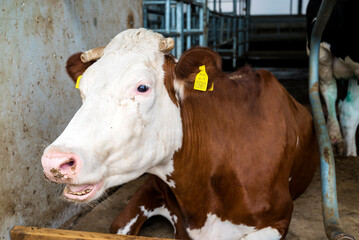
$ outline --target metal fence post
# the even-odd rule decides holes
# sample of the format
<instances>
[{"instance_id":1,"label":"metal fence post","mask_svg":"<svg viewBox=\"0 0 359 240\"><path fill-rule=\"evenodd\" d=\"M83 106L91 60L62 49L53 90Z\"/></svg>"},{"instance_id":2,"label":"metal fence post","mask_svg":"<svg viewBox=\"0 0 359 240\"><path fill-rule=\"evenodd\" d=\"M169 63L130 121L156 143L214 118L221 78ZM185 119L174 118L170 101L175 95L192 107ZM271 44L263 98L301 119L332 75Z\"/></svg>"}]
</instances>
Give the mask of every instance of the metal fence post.
<instances>
[{"instance_id":1,"label":"metal fence post","mask_svg":"<svg viewBox=\"0 0 359 240\"><path fill-rule=\"evenodd\" d=\"M170 31L170 27L171 13L170 9L171 5L170 7L171 0L166 0L165 7L165 31L169 33Z\"/></svg>"},{"instance_id":2,"label":"metal fence post","mask_svg":"<svg viewBox=\"0 0 359 240\"><path fill-rule=\"evenodd\" d=\"M176 45L177 56L179 56L182 54L184 46L184 39L183 28L184 30L183 23L183 2L181 1L179 2L177 2L176 11L176 24L177 28L176 29L179 34L179 35L177 38L177 47Z\"/></svg>"},{"instance_id":3,"label":"metal fence post","mask_svg":"<svg viewBox=\"0 0 359 240\"><path fill-rule=\"evenodd\" d=\"M245 25L245 46L244 48L245 52L248 52L249 48L249 32L250 16L250 0L246 0L246 8Z\"/></svg>"},{"instance_id":4,"label":"metal fence post","mask_svg":"<svg viewBox=\"0 0 359 240\"><path fill-rule=\"evenodd\" d=\"M192 15L191 12L192 8L190 4L188 4L187 7L186 24L187 26L186 27L189 32L191 29L191 24L192 18L191 20ZM191 40L191 36L189 33L186 40L186 48L188 49L190 48L192 44Z\"/></svg>"}]
</instances>

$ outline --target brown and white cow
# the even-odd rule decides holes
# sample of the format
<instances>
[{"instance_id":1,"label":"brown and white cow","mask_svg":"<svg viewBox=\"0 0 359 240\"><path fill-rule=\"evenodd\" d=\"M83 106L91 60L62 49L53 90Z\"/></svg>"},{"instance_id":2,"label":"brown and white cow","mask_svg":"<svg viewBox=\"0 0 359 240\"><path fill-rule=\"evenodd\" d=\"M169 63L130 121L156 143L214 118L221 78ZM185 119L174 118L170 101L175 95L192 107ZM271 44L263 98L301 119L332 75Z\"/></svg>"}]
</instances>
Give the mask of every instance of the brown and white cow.
<instances>
[{"instance_id":1,"label":"brown and white cow","mask_svg":"<svg viewBox=\"0 0 359 240\"><path fill-rule=\"evenodd\" d=\"M221 71L221 60L218 54L208 48L198 47L186 51L178 61L166 53L173 47L171 40L149 30L141 29L131 29L123 32L116 36L100 54L101 58L97 62L81 63L79 54L72 56L68 62L67 70L75 80L81 74L80 88L83 104L61 135L44 152L42 163L46 177L52 181L67 184L63 195L70 200L84 202L92 201L101 196L107 188L125 183L149 172L150 178L135 194L126 207L112 224L111 231L120 234L137 234L145 220L154 215L164 215L174 225L176 238L187 239L284 239L288 229L293 208L293 199L301 194L310 183L318 163L318 153L311 116L307 110L293 99L272 74L266 71L253 71L248 66L230 75ZM208 77L207 90L213 86L213 91L200 91L193 89L195 78L203 64Z\"/></svg>"}]
</instances>

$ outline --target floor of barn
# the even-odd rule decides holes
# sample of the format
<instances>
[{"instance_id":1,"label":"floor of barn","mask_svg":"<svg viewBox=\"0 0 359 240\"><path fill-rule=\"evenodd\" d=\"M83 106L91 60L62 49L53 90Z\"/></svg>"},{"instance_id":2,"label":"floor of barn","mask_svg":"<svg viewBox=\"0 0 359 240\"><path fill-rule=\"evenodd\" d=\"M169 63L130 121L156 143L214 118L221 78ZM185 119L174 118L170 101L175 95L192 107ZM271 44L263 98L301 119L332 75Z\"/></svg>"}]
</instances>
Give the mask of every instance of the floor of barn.
<instances>
[{"instance_id":1,"label":"floor of barn","mask_svg":"<svg viewBox=\"0 0 359 240\"><path fill-rule=\"evenodd\" d=\"M286 238L291 240L308 239L325 240L326 238L323 225L321 201L321 192L320 173L318 169L313 181L305 193L294 202L294 211L292 215L292 219L288 234ZM343 229L357 238L359 238L359 157L353 158L336 158L337 187L340 218ZM62 228L77 230L108 233L110 225L117 215L125 206L132 195L136 190L145 180L146 175L136 180L122 186L106 199L94 207L88 206L83 213L76 217ZM307 83L307 69L301 70L296 69L283 71L280 69L270 69L285 86L292 95L300 102L306 105L308 104ZM173 229L169 222L161 217L154 217L149 220L141 231L140 235L167 238L174 238Z\"/></svg>"}]
</instances>

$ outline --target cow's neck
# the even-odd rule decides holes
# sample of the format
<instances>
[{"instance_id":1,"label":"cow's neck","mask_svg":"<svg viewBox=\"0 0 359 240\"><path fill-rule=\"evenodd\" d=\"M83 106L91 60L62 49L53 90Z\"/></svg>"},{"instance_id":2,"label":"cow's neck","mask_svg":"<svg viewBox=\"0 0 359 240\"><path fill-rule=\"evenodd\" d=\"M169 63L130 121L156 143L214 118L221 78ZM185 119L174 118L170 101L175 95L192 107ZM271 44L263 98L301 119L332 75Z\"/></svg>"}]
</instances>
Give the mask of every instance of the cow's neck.
<instances>
[{"instance_id":1,"label":"cow's neck","mask_svg":"<svg viewBox=\"0 0 359 240\"><path fill-rule=\"evenodd\" d=\"M205 121L200 117L216 116L210 111L216 111L216 109L208 110L209 106L213 104L207 96L203 95L197 97L185 99L181 104L181 113L183 129L183 137L182 148L174 154L173 161L173 172L167 179L167 183L170 182L170 186L181 208L184 209L185 218L192 219L202 219L206 216L199 216L198 205L197 203L201 203L201 212L205 213L211 210L210 204L208 198L212 193L209 187L211 178L211 170L216 168L210 156L215 150L216 146L212 145L212 141L216 134L215 129L212 125L219 121L220 117L217 119L214 117ZM198 222L194 225L200 225L204 223Z\"/></svg>"},{"instance_id":2,"label":"cow's neck","mask_svg":"<svg viewBox=\"0 0 359 240\"><path fill-rule=\"evenodd\" d=\"M259 109L256 103L259 95L259 90L258 83L254 81L243 81L238 84L238 88L233 88L231 82L225 79L221 79L222 81L215 82L214 92L191 92L186 94L185 98L180 101L183 135L182 148L174 154L173 160L173 173L166 179L176 186L171 187L181 208L185 209L184 213L188 219L199 219L194 225L201 226L202 222L206 215L200 216L199 214L211 213L216 214L216 210L207 199L212 198L217 198L224 202L230 202L244 194L238 188L241 184L237 173L233 170L233 166L238 166L237 156L233 156L234 149L238 150L247 155L251 148L246 142L230 142L228 136L240 133L245 135L257 137L259 133L255 128L254 130L251 116L256 116ZM230 190L234 183L238 191ZM198 212L198 203L201 203L201 208L203 211ZM233 116L237 115L232 118L223 116ZM246 116L246 118L241 118L238 116ZM225 194L222 189L226 189ZM240 77L239 74L234 77Z\"/></svg>"}]
</instances>

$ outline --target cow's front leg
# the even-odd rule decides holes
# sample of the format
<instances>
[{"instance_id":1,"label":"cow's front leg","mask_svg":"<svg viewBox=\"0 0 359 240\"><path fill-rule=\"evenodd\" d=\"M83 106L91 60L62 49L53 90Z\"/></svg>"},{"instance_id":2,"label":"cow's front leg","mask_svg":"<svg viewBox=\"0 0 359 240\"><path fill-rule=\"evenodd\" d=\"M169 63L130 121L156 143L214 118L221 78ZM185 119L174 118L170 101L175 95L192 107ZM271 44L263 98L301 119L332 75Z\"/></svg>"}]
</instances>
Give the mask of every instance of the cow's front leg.
<instances>
[{"instance_id":1,"label":"cow's front leg","mask_svg":"<svg viewBox=\"0 0 359 240\"><path fill-rule=\"evenodd\" d=\"M343 136L346 142L347 146L346 155L349 156L357 156L356 141L355 136L356 138L356 130L359 123L359 87L357 78L349 80L347 95L345 99L340 104L339 108L340 112L340 116L341 126L343 132Z\"/></svg>"},{"instance_id":2,"label":"cow's front leg","mask_svg":"<svg viewBox=\"0 0 359 240\"><path fill-rule=\"evenodd\" d=\"M189 238L185 229L183 218L176 200L170 188L161 179L151 174L146 181L135 193L125 208L117 217L112 224L110 231L113 233L125 235L137 235L145 221L151 217L160 215L166 218L170 221L174 228L176 238L180 238L184 239Z\"/></svg>"}]
</instances>

